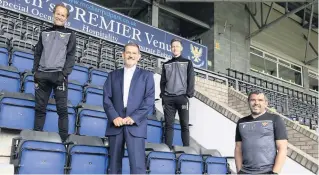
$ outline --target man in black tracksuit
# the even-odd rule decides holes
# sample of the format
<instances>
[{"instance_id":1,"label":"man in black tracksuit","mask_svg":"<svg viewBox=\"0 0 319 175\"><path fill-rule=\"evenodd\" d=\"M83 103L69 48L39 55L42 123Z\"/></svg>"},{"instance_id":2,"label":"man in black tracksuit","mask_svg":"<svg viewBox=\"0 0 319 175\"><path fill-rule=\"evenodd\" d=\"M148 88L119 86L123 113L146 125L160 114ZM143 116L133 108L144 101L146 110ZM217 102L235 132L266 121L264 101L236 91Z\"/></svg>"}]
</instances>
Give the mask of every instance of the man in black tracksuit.
<instances>
[{"instance_id":1,"label":"man in black tracksuit","mask_svg":"<svg viewBox=\"0 0 319 175\"><path fill-rule=\"evenodd\" d=\"M75 63L76 39L75 34L70 30L64 27L66 21L69 15L68 9L62 4L59 4L55 6L53 13L54 21L54 26L41 32L39 38L39 40L36 46L34 54L34 63L32 72L34 73L35 93L35 119L34 130L38 131L42 131L44 126L46 114L46 109L50 95L53 88L55 96L57 111L59 118L58 127L59 125L59 134L64 142L68 136L68 129L67 90L67 77L71 72Z\"/></svg>"},{"instance_id":2,"label":"man in black tracksuit","mask_svg":"<svg viewBox=\"0 0 319 175\"><path fill-rule=\"evenodd\" d=\"M173 55L173 58L163 64L160 85L161 92L160 97L161 95L163 105L165 121L165 143L172 149L173 135L173 128L176 112L177 110L179 115L181 127L181 131L183 146L189 146L189 107L189 98L192 98L194 94L194 71L193 66L191 61L182 57L181 54L182 49L182 45L181 41L177 39L173 39L171 42L171 47Z\"/></svg>"}]
</instances>

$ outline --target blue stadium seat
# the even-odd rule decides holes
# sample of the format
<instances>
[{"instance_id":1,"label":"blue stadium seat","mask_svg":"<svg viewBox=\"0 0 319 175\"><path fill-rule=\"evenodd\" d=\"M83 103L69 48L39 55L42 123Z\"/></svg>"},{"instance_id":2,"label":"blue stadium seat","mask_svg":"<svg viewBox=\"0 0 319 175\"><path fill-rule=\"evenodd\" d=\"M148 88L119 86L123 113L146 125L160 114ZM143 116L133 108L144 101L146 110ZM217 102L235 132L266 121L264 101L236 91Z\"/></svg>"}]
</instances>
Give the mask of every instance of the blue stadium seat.
<instances>
[{"instance_id":1,"label":"blue stadium seat","mask_svg":"<svg viewBox=\"0 0 319 175\"><path fill-rule=\"evenodd\" d=\"M146 146L147 161L146 162L148 174L175 174L176 172L176 157L174 153L170 151L170 150L167 145L163 144L157 144L147 143Z\"/></svg>"},{"instance_id":2,"label":"blue stadium seat","mask_svg":"<svg viewBox=\"0 0 319 175\"><path fill-rule=\"evenodd\" d=\"M212 157L207 157L205 160L205 166L206 168L205 173L210 174L227 174L228 172L228 170L227 159L223 157L216 157L210 156Z\"/></svg>"},{"instance_id":3,"label":"blue stadium seat","mask_svg":"<svg viewBox=\"0 0 319 175\"><path fill-rule=\"evenodd\" d=\"M50 99L47 106L47 110L45 123L43 129L43 131L52 132L59 132L58 125L58 119L59 117L57 113L56 104L54 99ZM68 133L70 134L74 134L75 132L75 126L76 116L75 111L72 106L70 102L68 104L68 114L69 126L68 124L69 129Z\"/></svg>"},{"instance_id":4,"label":"blue stadium seat","mask_svg":"<svg viewBox=\"0 0 319 175\"><path fill-rule=\"evenodd\" d=\"M15 67L9 67L1 66L0 64L0 82L1 86L0 87L0 91L17 92L21 91L20 90L20 77L19 73Z\"/></svg>"},{"instance_id":5,"label":"blue stadium seat","mask_svg":"<svg viewBox=\"0 0 319 175\"><path fill-rule=\"evenodd\" d=\"M20 130L27 129L33 129L34 127L34 106L35 108L34 96L30 94L17 93L7 92L1 92L0 97L0 127L3 128L7 128Z\"/></svg>"},{"instance_id":6,"label":"blue stadium seat","mask_svg":"<svg viewBox=\"0 0 319 175\"><path fill-rule=\"evenodd\" d=\"M12 140L12 145L10 163L14 165L15 169L15 174L64 174L64 167L66 163L66 150L65 145L63 145L60 137L58 133L38 132L40 131L23 130L20 134L20 136Z\"/></svg>"},{"instance_id":7,"label":"blue stadium seat","mask_svg":"<svg viewBox=\"0 0 319 175\"><path fill-rule=\"evenodd\" d=\"M1 40L0 47L0 65L4 66L8 66L9 64L9 57L7 39L1 36L0 37L0 42ZM3 41L5 42L2 42Z\"/></svg>"},{"instance_id":8,"label":"blue stadium seat","mask_svg":"<svg viewBox=\"0 0 319 175\"><path fill-rule=\"evenodd\" d=\"M32 55L34 55L33 51L29 49L25 49L16 47L14 47L12 51L12 53L11 64L17 68L19 72L31 71L33 66L34 56Z\"/></svg>"},{"instance_id":9,"label":"blue stadium seat","mask_svg":"<svg viewBox=\"0 0 319 175\"><path fill-rule=\"evenodd\" d=\"M156 116L152 115L149 115L148 118L147 123L148 121L147 128L147 142L154 143L161 143L162 141L163 128L162 127L162 122L157 119Z\"/></svg>"},{"instance_id":10,"label":"blue stadium seat","mask_svg":"<svg viewBox=\"0 0 319 175\"><path fill-rule=\"evenodd\" d=\"M173 142L173 146L183 146L183 144L181 136L181 125L180 125L178 120L175 120L174 126L173 127L174 131Z\"/></svg>"},{"instance_id":11,"label":"blue stadium seat","mask_svg":"<svg viewBox=\"0 0 319 175\"><path fill-rule=\"evenodd\" d=\"M95 106L99 106L103 107L103 88L101 87L91 85L84 87L84 98L83 102L87 104Z\"/></svg>"},{"instance_id":12,"label":"blue stadium seat","mask_svg":"<svg viewBox=\"0 0 319 175\"><path fill-rule=\"evenodd\" d=\"M97 137L86 136L70 135L67 140L67 143L70 143L68 149L68 174L106 174L108 166L108 149L104 145L101 139Z\"/></svg>"},{"instance_id":13,"label":"blue stadium seat","mask_svg":"<svg viewBox=\"0 0 319 175\"><path fill-rule=\"evenodd\" d=\"M78 82L82 85L84 85L88 82L89 74L89 68L86 66L82 64L77 64L79 63L75 64L71 73L68 78L69 81L74 80Z\"/></svg>"},{"instance_id":14,"label":"blue stadium seat","mask_svg":"<svg viewBox=\"0 0 319 175\"><path fill-rule=\"evenodd\" d=\"M130 167L128 153L127 149L125 149L124 156L122 159L122 174L130 174Z\"/></svg>"},{"instance_id":15,"label":"blue stadium seat","mask_svg":"<svg viewBox=\"0 0 319 175\"><path fill-rule=\"evenodd\" d=\"M8 49L3 47L0 45L0 65L7 66L8 66L9 59L8 58Z\"/></svg>"},{"instance_id":16,"label":"blue stadium seat","mask_svg":"<svg viewBox=\"0 0 319 175\"><path fill-rule=\"evenodd\" d=\"M76 81L72 80L68 82L68 100L70 100L70 101L73 106L77 106L82 100L83 96L83 89L80 83Z\"/></svg>"},{"instance_id":17,"label":"blue stadium seat","mask_svg":"<svg viewBox=\"0 0 319 175\"><path fill-rule=\"evenodd\" d=\"M34 77L32 73L30 72L28 72L24 74L23 79L23 92L25 93L29 93L35 95L34 79Z\"/></svg>"},{"instance_id":18,"label":"blue stadium seat","mask_svg":"<svg viewBox=\"0 0 319 175\"><path fill-rule=\"evenodd\" d=\"M193 148L189 147L183 147L175 146L174 149L174 151L177 157L177 174L203 174L204 172L204 165L202 156L197 153Z\"/></svg>"},{"instance_id":19,"label":"blue stadium seat","mask_svg":"<svg viewBox=\"0 0 319 175\"><path fill-rule=\"evenodd\" d=\"M230 174L228 162L226 157L222 157L220 153L216 150L206 150L202 152L202 154L205 166L205 173L208 174Z\"/></svg>"},{"instance_id":20,"label":"blue stadium seat","mask_svg":"<svg viewBox=\"0 0 319 175\"><path fill-rule=\"evenodd\" d=\"M90 136L95 136L103 138L105 137L105 133L107 125L108 119L105 113L103 108L98 106L92 106L85 104L80 104L81 108L78 109L77 126L77 134L81 135Z\"/></svg>"},{"instance_id":21,"label":"blue stadium seat","mask_svg":"<svg viewBox=\"0 0 319 175\"><path fill-rule=\"evenodd\" d=\"M90 84L98 86L102 86L102 88L108 76L108 72L104 71L106 70L98 69L91 69L90 74Z\"/></svg>"}]
</instances>

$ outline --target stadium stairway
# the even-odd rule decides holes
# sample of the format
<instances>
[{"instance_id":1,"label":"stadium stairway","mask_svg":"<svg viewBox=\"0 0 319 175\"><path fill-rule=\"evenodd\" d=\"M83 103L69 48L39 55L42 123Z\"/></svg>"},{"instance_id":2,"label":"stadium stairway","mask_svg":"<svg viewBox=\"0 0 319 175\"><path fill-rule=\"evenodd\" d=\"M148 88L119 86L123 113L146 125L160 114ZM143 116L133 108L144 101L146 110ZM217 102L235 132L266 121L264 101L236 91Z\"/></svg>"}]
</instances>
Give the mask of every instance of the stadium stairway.
<instances>
[{"instance_id":1,"label":"stadium stairway","mask_svg":"<svg viewBox=\"0 0 319 175\"><path fill-rule=\"evenodd\" d=\"M196 77L195 80L195 98L191 99L190 104L190 111L191 117L190 122L195 119L197 124L192 123L191 132L192 137L195 138L198 143L209 149L216 149L220 151L223 156L227 156L227 152L234 149L235 127L235 123L241 118L249 114L249 109L247 103L247 96L236 90L218 82ZM286 124L288 135L288 149L287 162L284 167L283 174L297 173L300 174L307 173L307 174L318 173L318 134L314 131L295 122L276 112L275 113L282 117ZM215 116L221 116L228 121L225 121L221 124L215 124L212 122L220 122L219 120L208 122L203 118L204 112L207 107L215 111ZM200 139L205 131L211 133L211 139L214 140L218 140L220 146L225 146L222 147L207 145L210 142L205 139ZM160 69L156 69L155 81L160 81ZM215 127L219 129L204 131L206 127L211 128ZM217 135L212 133L223 133L223 138ZM299 167L299 171L290 167ZM161 106L159 105L156 107L161 111ZM231 144L232 146L228 147L224 145ZM202 122L198 122L198 120L205 120ZM194 135L197 131L199 135ZM209 114L210 116L214 116L213 114ZM216 135L216 139L212 137Z\"/></svg>"}]
</instances>

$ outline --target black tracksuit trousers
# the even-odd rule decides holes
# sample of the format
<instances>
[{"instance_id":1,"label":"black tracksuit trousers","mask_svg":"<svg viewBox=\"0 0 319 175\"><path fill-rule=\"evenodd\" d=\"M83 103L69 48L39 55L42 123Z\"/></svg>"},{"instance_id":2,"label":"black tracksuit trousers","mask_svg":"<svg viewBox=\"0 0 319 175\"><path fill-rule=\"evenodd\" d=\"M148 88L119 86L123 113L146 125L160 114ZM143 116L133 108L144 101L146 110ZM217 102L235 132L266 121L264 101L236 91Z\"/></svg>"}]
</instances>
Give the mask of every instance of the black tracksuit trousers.
<instances>
[{"instance_id":1,"label":"black tracksuit trousers","mask_svg":"<svg viewBox=\"0 0 319 175\"><path fill-rule=\"evenodd\" d=\"M183 145L184 146L189 146L189 136L190 138L189 129L189 101L186 95L182 95L178 96L163 96L162 99L165 121L165 144L172 148L174 132L173 128L175 119L176 111L178 111L179 119L181 127L181 134Z\"/></svg>"},{"instance_id":2,"label":"black tracksuit trousers","mask_svg":"<svg viewBox=\"0 0 319 175\"><path fill-rule=\"evenodd\" d=\"M35 116L34 131L42 131L44 126L46 115L46 110L48 101L53 88L54 91L57 111L59 118L58 122L59 132L62 141L65 141L68 136L68 119L67 98L68 94L67 83L67 79L63 77L62 72L37 72L34 77L35 89Z\"/></svg>"}]
</instances>

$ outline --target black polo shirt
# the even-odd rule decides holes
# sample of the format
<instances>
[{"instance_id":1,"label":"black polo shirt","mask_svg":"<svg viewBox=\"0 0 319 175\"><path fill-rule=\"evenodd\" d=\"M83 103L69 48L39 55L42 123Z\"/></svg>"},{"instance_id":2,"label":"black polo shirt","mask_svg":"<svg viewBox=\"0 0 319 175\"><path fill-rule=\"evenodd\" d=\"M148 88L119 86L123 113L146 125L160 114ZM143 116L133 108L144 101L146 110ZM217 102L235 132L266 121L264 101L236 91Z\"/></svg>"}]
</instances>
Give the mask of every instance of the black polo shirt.
<instances>
[{"instance_id":1,"label":"black polo shirt","mask_svg":"<svg viewBox=\"0 0 319 175\"><path fill-rule=\"evenodd\" d=\"M236 132L236 142L241 141L242 143L242 149L243 163L241 171L248 173L263 173L272 171L277 153L277 150L275 140L287 140L287 133L285 124L283 120L280 116L266 112L262 115L256 118L254 118L250 115L240 119L237 123Z\"/></svg>"}]
</instances>

